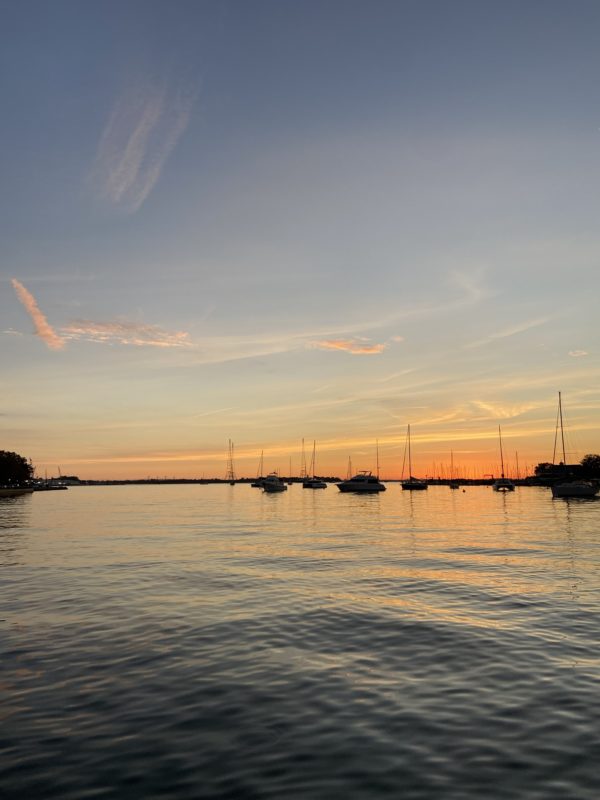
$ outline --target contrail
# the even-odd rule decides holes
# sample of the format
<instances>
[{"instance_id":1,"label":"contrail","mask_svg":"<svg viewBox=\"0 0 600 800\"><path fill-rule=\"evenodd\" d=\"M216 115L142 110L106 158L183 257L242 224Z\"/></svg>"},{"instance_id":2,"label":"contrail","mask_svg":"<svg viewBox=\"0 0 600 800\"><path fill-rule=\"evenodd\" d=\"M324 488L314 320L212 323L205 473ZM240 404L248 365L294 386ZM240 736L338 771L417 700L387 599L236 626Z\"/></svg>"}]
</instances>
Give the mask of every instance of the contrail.
<instances>
[{"instance_id":1,"label":"contrail","mask_svg":"<svg viewBox=\"0 0 600 800\"><path fill-rule=\"evenodd\" d=\"M91 177L102 195L115 205L130 213L137 211L149 195L159 178L162 169L188 125L195 97L192 93L174 92L164 84L132 86L118 98L101 138Z\"/></svg>"},{"instance_id":2,"label":"contrail","mask_svg":"<svg viewBox=\"0 0 600 800\"><path fill-rule=\"evenodd\" d=\"M63 348L65 344L63 340L53 329L48 322L45 316L39 308L35 299L29 291L17 280L13 278L11 282L19 299L31 317L35 328L36 334L43 339L49 348L54 350L58 350Z\"/></svg>"}]
</instances>

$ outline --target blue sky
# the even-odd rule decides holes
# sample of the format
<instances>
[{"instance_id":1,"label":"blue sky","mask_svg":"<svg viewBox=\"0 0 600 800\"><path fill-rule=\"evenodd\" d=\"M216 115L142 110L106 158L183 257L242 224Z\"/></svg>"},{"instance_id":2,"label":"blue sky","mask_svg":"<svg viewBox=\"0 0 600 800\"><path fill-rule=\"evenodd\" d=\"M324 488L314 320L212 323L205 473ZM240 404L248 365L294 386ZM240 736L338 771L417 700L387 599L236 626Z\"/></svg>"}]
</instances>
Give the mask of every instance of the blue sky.
<instances>
[{"instance_id":1,"label":"blue sky","mask_svg":"<svg viewBox=\"0 0 600 800\"><path fill-rule=\"evenodd\" d=\"M597 304L599 259L598 206L600 123L599 5L592 2L329 2L32 2L5 4L0 41L0 90L3 103L0 216L0 356L3 374L0 446L30 455L40 469L60 467L86 476L221 473L229 437L235 440L242 472L252 473L259 449L272 455L272 468L297 460L300 437L319 439L323 464L340 473L348 455L369 469L375 437L380 439L384 472L398 473L406 424L411 421L420 471L429 472L454 450L465 463L494 468L498 422L508 440L532 464L551 455L557 389L565 393L574 458L600 449ZM41 318L60 344L53 347Z\"/></svg>"}]
</instances>

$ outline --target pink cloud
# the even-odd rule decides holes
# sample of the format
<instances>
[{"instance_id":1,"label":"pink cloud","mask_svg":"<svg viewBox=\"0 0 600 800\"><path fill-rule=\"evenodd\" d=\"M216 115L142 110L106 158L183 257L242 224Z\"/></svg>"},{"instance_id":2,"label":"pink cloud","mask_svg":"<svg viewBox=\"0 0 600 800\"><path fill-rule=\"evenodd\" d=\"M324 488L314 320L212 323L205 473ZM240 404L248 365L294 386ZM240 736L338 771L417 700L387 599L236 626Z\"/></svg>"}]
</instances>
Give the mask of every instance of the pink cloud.
<instances>
[{"instance_id":1,"label":"pink cloud","mask_svg":"<svg viewBox=\"0 0 600 800\"><path fill-rule=\"evenodd\" d=\"M66 339L82 340L100 343L136 346L146 346L162 348L178 348L191 346L188 332L169 332L155 325L144 324L120 321L98 322L86 320L76 320L61 329Z\"/></svg>"},{"instance_id":2,"label":"pink cloud","mask_svg":"<svg viewBox=\"0 0 600 800\"><path fill-rule=\"evenodd\" d=\"M310 346L320 349L345 351L352 354L367 355L380 354L386 347L386 343L369 344L363 341L355 339L333 339L329 340L323 340L312 342Z\"/></svg>"},{"instance_id":3,"label":"pink cloud","mask_svg":"<svg viewBox=\"0 0 600 800\"><path fill-rule=\"evenodd\" d=\"M29 314L33 322L36 334L43 340L50 349L59 350L64 347L64 341L53 329L40 309L33 295L17 280L13 278L11 282L18 298Z\"/></svg>"}]
</instances>

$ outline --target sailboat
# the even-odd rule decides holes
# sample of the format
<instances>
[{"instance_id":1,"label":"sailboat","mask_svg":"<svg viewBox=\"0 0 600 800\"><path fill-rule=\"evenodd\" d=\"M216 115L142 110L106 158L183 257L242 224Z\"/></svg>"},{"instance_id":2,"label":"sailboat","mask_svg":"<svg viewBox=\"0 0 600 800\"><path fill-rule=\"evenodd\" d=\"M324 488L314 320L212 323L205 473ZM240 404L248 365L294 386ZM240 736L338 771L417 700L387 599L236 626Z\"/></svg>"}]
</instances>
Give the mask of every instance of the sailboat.
<instances>
[{"instance_id":1,"label":"sailboat","mask_svg":"<svg viewBox=\"0 0 600 800\"><path fill-rule=\"evenodd\" d=\"M583 480L573 480L556 483L551 487L553 498L591 498L595 497L600 489L597 485L589 481ZM563 459L562 463L566 471L566 454L565 450L563 421L561 392L559 392L559 401L557 423L560 421L560 425ZM556 450L556 433L555 435L555 452ZM553 462L555 457L554 453Z\"/></svg>"},{"instance_id":2,"label":"sailboat","mask_svg":"<svg viewBox=\"0 0 600 800\"><path fill-rule=\"evenodd\" d=\"M502 448L501 429L498 425L500 446L501 468L501 477L494 482L493 489L500 492L515 491L515 484L509 479L505 477L504 471L503 452Z\"/></svg>"},{"instance_id":3,"label":"sailboat","mask_svg":"<svg viewBox=\"0 0 600 800\"><path fill-rule=\"evenodd\" d=\"M409 479L401 481L402 490L427 490L428 486L426 481L413 477L412 472L411 447L410 436L410 424L407 425L407 437L405 451L406 456L406 448L408 452L409 472Z\"/></svg>"},{"instance_id":4,"label":"sailboat","mask_svg":"<svg viewBox=\"0 0 600 800\"><path fill-rule=\"evenodd\" d=\"M306 477L303 481L303 488L308 489L326 489L328 485L324 481L317 479L315 475L316 447L316 442L314 439L313 444L313 449L310 470L312 477Z\"/></svg>"},{"instance_id":5,"label":"sailboat","mask_svg":"<svg viewBox=\"0 0 600 800\"><path fill-rule=\"evenodd\" d=\"M263 488L264 478L263 473L264 469L263 464L263 457L264 451L261 452L258 469L257 477L255 481L251 483L251 487L258 488Z\"/></svg>"},{"instance_id":6,"label":"sailboat","mask_svg":"<svg viewBox=\"0 0 600 800\"><path fill-rule=\"evenodd\" d=\"M453 453L451 450L450 479L448 485L450 489L455 490L459 489L460 485L458 481L454 477Z\"/></svg>"}]
</instances>

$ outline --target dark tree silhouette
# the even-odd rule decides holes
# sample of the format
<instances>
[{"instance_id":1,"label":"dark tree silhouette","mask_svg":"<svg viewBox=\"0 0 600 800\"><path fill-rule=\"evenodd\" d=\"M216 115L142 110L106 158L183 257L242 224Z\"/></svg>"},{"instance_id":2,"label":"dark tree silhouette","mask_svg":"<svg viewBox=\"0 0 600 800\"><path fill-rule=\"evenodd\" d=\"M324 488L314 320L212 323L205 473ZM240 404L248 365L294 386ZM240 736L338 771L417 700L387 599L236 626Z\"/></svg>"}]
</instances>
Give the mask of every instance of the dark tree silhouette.
<instances>
[{"instance_id":1,"label":"dark tree silhouette","mask_svg":"<svg viewBox=\"0 0 600 800\"><path fill-rule=\"evenodd\" d=\"M15 484L24 482L30 480L33 474L33 467L31 463L22 456L14 452L0 450L0 484Z\"/></svg>"},{"instance_id":2,"label":"dark tree silhouette","mask_svg":"<svg viewBox=\"0 0 600 800\"><path fill-rule=\"evenodd\" d=\"M585 476L593 478L600 477L600 455L596 454L587 454L581 461L581 466Z\"/></svg>"}]
</instances>

